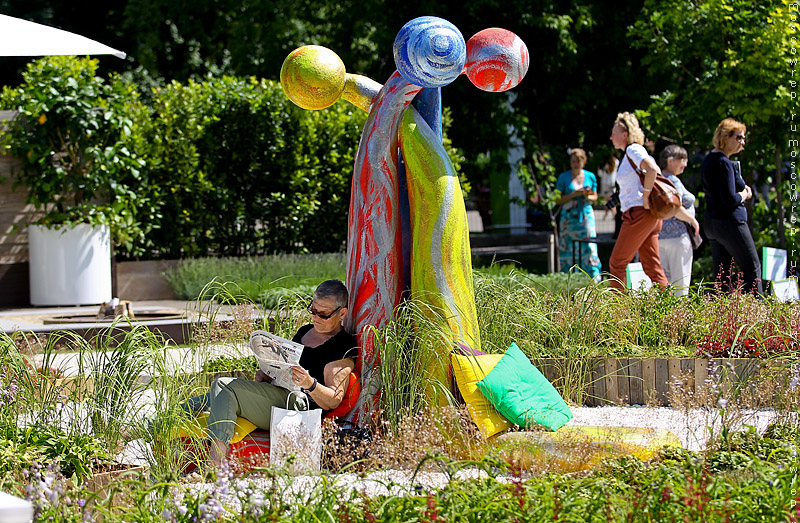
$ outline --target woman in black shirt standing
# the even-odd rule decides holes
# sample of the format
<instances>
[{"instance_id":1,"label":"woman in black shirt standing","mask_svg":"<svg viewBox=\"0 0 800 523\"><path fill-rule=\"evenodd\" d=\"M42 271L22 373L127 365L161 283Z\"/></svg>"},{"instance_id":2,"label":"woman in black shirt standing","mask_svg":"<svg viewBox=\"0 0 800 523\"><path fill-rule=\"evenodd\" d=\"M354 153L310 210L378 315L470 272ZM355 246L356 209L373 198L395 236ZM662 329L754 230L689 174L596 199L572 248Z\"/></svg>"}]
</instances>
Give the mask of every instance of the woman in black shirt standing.
<instances>
[{"instance_id":1,"label":"woman in black shirt standing","mask_svg":"<svg viewBox=\"0 0 800 523\"><path fill-rule=\"evenodd\" d=\"M752 236L747 223L747 211L743 203L752 197L752 191L742 178L739 163L731 160L731 156L744 150L746 126L731 118L726 118L720 123L715 132L713 140L715 148L705 158L700 169L702 184L706 199L705 230L711 246L715 281L719 282L723 291L730 292L733 276L732 267L734 260L744 276L744 291L762 293L762 283L760 279L761 267Z\"/></svg>"}]
</instances>

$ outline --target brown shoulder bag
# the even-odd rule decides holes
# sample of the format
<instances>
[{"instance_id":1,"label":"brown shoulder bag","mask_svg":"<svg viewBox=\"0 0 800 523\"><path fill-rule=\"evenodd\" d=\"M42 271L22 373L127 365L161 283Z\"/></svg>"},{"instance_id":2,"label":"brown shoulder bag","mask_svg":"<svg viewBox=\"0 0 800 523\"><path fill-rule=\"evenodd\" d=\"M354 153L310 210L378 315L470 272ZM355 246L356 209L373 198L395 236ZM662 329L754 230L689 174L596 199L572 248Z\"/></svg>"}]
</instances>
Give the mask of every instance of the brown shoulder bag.
<instances>
[{"instance_id":1,"label":"brown shoulder bag","mask_svg":"<svg viewBox=\"0 0 800 523\"><path fill-rule=\"evenodd\" d=\"M681 198L674 184L660 173L657 172L655 182L648 196L650 208L650 213L657 219L666 219L674 217L681 206ZM630 157L626 153L626 157L633 168L638 175L644 187L645 171L637 167Z\"/></svg>"}]
</instances>

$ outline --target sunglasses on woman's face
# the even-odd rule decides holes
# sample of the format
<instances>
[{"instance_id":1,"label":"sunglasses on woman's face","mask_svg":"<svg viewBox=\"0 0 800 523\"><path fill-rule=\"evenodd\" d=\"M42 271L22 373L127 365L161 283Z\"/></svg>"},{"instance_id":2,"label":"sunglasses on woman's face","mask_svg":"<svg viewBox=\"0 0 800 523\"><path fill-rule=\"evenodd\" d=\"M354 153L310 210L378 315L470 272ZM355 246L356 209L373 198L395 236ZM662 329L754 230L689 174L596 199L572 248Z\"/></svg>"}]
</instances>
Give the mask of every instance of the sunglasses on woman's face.
<instances>
[{"instance_id":1,"label":"sunglasses on woman's face","mask_svg":"<svg viewBox=\"0 0 800 523\"><path fill-rule=\"evenodd\" d=\"M312 304L308 304L307 310L312 316L316 316L323 320L327 320L334 316L342 307L342 306L337 307L335 310L327 314L322 313L313 308Z\"/></svg>"}]
</instances>

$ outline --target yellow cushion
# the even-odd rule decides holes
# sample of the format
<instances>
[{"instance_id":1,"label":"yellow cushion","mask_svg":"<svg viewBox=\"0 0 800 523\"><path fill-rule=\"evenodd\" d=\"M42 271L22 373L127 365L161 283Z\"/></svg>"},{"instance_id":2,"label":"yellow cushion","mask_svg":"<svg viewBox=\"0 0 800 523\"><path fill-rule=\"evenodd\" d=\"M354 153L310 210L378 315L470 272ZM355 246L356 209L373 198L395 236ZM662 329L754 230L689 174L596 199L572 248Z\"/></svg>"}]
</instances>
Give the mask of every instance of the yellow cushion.
<instances>
[{"instance_id":1,"label":"yellow cushion","mask_svg":"<svg viewBox=\"0 0 800 523\"><path fill-rule=\"evenodd\" d=\"M200 413L195 419L196 423L193 423L189 426L181 427L178 432L178 437L206 437L207 422L209 415L208 413ZM253 431L259 428L248 420L241 417L237 417L234 434L230 443L237 443Z\"/></svg>"},{"instance_id":2,"label":"yellow cushion","mask_svg":"<svg viewBox=\"0 0 800 523\"><path fill-rule=\"evenodd\" d=\"M512 424L499 413L484 395L480 391L477 386L477 382L483 379L497 364L503 355L499 354L495 355L462 356L454 354L452 358L452 363L457 385L467 405L468 411L473 421L478 427L481 433L488 438L497 433L511 428Z\"/></svg>"}]
</instances>

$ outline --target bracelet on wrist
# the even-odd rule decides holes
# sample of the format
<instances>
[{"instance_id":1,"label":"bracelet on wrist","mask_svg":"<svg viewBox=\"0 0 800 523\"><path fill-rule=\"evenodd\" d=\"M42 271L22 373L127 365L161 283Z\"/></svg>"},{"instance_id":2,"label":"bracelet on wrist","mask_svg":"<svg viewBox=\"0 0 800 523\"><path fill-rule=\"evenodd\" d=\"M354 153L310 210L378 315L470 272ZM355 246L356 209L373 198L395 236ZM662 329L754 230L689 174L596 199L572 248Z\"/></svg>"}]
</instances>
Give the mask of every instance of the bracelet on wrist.
<instances>
[{"instance_id":1,"label":"bracelet on wrist","mask_svg":"<svg viewBox=\"0 0 800 523\"><path fill-rule=\"evenodd\" d=\"M647 193L652 191L652 189L643 188L643 192Z\"/></svg>"},{"instance_id":2,"label":"bracelet on wrist","mask_svg":"<svg viewBox=\"0 0 800 523\"><path fill-rule=\"evenodd\" d=\"M318 380L315 378L313 378L313 382L311 386L309 388L305 389L302 390L309 393L313 391L314 391L318 383Z\"/></svg>"}]
</instances>

